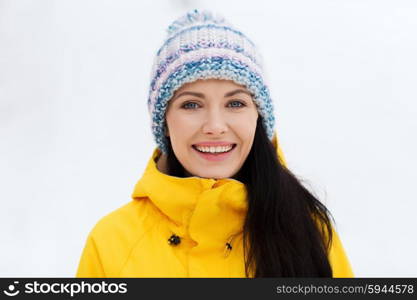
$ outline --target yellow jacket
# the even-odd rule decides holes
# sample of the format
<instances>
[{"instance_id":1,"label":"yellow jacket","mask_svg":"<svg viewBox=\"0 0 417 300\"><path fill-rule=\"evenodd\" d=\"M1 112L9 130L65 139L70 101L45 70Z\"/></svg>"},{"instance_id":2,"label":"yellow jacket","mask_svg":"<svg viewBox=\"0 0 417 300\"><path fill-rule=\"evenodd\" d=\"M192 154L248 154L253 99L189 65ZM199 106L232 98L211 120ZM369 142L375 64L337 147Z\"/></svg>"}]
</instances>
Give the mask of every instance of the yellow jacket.
<instances>
[{"instance_id":1,"label":"yellow jacket","mask_svg":"<svg viewBox=\"0 0 417 300\"><path fill-rule=\"evenodd\" d=\"M89 233L79 264L76 276L81 277L245 277L243 253L242 228L247 207L245 198L246 192L244 184L234 179L211 179L196 177L181 178L167 175L157 169L155 160L160 154L159 150L155 149L143 175L136 185L130 202L102 218ZM334 238L329 256L335 277L354 277L338 235L334 231ZM179 237L179 244L167 242L174 235ZM278 150L282 160L282 153Z\"/></svg>"}]
</instances>

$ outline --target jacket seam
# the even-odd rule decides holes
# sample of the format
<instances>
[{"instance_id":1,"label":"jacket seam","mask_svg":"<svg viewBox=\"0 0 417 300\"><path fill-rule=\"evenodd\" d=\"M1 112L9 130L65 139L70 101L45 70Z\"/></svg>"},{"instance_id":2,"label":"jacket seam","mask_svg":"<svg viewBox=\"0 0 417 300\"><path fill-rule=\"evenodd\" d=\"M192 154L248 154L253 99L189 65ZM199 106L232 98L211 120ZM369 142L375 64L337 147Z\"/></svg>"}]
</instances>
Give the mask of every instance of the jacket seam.
<instances>
[{"instance_id":1,"label":"jacket seam","mask_svg":"<svg viewBox=\"0 0 417 300\"><path fill-rule=\"evenodd\" d=\"M117 272L117 277L120 277L120 275L123 270L127 264L129 260L133 253L133 251L136 247L138 243L142 240L145 235L157 225L155 224L159 224L159 222L155 223L149 229L142 233L142 234L135 242L131 248L127 257L125 261L121 267L118 273Z\"/></svg>"},{"instance_id":2,"label":"jacket seam","mask_svg":"<svg viewBox=\"0 0 417 300\"><path fill-rule=\"evenodd\" d=\"M102 263L102 259L100 255L100 252L99 252L94 238L91 234L91 238L92 244L94 248L95 253L97 254L100 267L102 274L104 274L104 277L108 277L107 276Z\"/></svg>"}]
</instances>

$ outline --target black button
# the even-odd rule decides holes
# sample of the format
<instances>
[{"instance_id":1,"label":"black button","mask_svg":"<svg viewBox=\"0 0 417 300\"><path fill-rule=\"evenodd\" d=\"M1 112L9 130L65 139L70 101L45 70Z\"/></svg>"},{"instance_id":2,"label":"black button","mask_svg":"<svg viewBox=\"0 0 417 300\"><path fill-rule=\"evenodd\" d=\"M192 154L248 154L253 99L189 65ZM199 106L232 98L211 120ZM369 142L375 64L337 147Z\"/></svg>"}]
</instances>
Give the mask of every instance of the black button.
<instances>
[{"instance_id":1,"label":"black button","mask_svg":"<svg viewBox=\"0 0 417 300\"><path fill-rule=\"evenodd\" d=\"M181 238L178 236L174 234L173 233L169 239L168 238L168 243L171 245L177 245L181 242Z\"/></svg>"},{"instance_id":2,"label":"black button","mask_svg":"<svg viewBox=\"0 0 417 300\"><path fill-rule=\"evenodd\" d=\"M226 243L226 246L228 250L232 250L232 245L230 243Z\"/></svg>"}]
</instances>

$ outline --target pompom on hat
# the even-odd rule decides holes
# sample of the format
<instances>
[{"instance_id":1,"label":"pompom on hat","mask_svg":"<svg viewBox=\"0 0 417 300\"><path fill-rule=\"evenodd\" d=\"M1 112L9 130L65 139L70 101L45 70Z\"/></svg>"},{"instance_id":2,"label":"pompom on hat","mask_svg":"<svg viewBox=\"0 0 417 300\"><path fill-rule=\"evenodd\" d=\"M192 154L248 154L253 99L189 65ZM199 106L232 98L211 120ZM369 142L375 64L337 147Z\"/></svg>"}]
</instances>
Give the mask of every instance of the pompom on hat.
<instances>
[{"instance_id":1,"label":"pompom on hat","mask_svg":"<svg viewBox=\"0 0 417 300\"><path fill-rule=\"evenodd\" d=\"M158 147L163 153L167 153L167 139L165 135L165 114L168 102L174 94L183 84L195 81L199 79L220 79L231 80L240 85L244 85L254 96L253 100L257 107L259 113L263 119L263 125L270 140L274 138L275 122L273 107L262 66L262 59L253 42L240 31L235 28L222 17L206 10L202 11L195 9L173 22L167 29L167 38L157 53L152 67L148 106L152 121L152 131Z\"/></svg>"}]
</instances>

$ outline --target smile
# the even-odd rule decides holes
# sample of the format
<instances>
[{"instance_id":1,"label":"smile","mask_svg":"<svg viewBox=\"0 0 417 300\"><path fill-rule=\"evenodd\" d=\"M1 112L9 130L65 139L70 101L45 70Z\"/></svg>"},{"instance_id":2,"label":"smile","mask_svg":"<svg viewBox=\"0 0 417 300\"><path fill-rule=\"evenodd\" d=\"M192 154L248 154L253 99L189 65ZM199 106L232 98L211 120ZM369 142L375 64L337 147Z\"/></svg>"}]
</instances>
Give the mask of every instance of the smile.
<instances>
[{"instance_id":1,"label":"smile","mask_svg":"<svg viewBox=\"0 0 417 300\"><path fill-rule=\"evenodd\" d=\"M192 144L192 148L198 153L200 157L204 158L205 160L214 161L221 161L227 159L233 152L237 145L238 144L230 144L232 145L224 146L219 146L213 147L215 146L205 147L193 145Z\"/></svg>"},{"instance_id":2,"label":"smile","mask_svg":"<svg viewBox=\"0 0 417 300\"><path fill-rule=\"evenodd\" d=\"M223 153L228 152L232 150L236 144L229 144L231 145L219 146L201 146L193 145L194 148L199 151L205 153L213 153L211 154L218 153Z\"/></svg>"}]
</instances>

